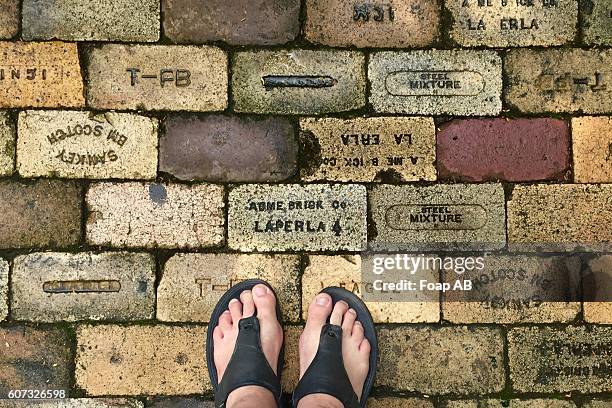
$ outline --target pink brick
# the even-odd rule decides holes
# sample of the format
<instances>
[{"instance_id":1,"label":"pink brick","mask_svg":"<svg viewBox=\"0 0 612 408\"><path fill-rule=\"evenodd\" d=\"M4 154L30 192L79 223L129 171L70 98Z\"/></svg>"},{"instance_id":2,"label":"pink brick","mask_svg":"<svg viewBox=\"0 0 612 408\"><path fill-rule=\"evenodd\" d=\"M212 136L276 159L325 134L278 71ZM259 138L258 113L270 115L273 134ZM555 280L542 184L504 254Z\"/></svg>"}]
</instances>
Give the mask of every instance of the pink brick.
<instances>
[{"instance_id":1,"label":"pink brick","mask_svg":"<svg viewBox=\"0 0 612 408\"><path fill-rule=\"evenodd\" d=\"M518 119L496 118L492 119L476 119L454 120L441 126L437 136L437 164L439 178L468 181L502 180L511 181L556 180L567 180L569 176L570 158L569 148L570 144L568 124L561 120L544 118Z\"/></svg>"}]
</instances>

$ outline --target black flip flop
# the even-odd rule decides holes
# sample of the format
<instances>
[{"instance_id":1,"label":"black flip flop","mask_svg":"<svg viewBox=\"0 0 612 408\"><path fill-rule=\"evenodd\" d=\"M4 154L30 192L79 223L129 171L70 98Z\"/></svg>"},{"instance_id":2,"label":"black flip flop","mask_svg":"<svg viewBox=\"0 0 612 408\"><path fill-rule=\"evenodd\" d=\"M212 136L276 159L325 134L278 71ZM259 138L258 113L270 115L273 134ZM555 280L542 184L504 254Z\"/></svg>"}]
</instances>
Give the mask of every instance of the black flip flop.
<instances>
[{"instance_id":1,"label":"black flip flop","mask_svg":"<svg viewBox=\"0 0 612 408\"><path fill-rule=\"evenodd\" d=\"M357 314L357 320L361 322L364 329L365 338L370 342L371 350L369 361L369 371L365 381L362 393L359 400L353 389L344 366L342 355L342 327L327 323L322 329L317 354L299 382L293 395L293 406L297 407L299 400L307 395L318 393L329 394L342 402L345 408L365 408L368 397L372 389L375 377L378 355L378 346L374 322L367 307L359 297L344 288L336 287L329 287L320 291L331 296L334 305L341 300L345 301Z\"/></svg>"},{"instance_id":2,"label":"black flip flop","mask_svg":"<svg viewBox=\"0 0 612 408\"><path fill-rule=\"evenodd\" d=\"M257 279L249 279L237 284L229 289L221 298L213 311L208 327L206 349L207 366L215 396L215 408L224 408L228 397L233 390L245 386L253 385L263 387L271 391L280 407L282 394L282 390L280 381L282 368L284 361L284 343L279 356L277 371L278 375L275 375L264 354L261 347L259 321L256 316L240 319L239 324L239 332L233 353L220 383L217 377L217 372L213 356L214 349L213 334L214 329L218 324L219 318L224 311L228 310L229 302L233 299L239 299L241 293L245 290L251 290L256 284L264 284L274 292L273 288L265 281ZM276 315L282 326L280 309L277 296Z\"/></svg>"}]
</instances>

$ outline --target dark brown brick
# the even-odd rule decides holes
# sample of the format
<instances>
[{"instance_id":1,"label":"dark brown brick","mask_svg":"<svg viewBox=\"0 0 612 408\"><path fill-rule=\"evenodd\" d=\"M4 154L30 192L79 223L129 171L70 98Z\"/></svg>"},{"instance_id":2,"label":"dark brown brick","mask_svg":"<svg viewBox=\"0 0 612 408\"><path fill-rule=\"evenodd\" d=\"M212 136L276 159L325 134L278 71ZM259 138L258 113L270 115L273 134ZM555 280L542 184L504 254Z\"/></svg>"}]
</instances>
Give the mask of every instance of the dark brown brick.
<instances>
[{"instance_id":1,"label":"dark brown brick","mask_svg":"<svg viewBox=\"0 0 612 408\"><path fill-rule=\"evenodd\" d=\"M246 182L281 181L293 175L296 170L297 145L292 124L289 120L281 118L258 119L249 117L231 117L219 115L209 116L172 116L167 119L165 133L160 140L160 171L167 172L180 179L191 180Z\"/></svg>"},{"instance_id":2,"label":"dark brown brick","mask_svg":"<svg viewBox=\"0 0 612 408\"><path fill-rule=\"evenodd\" d=\"M72 358L68 336L65 332L57 329L41 329L19 326L17 327L0 328L0 398L7 398L8 391L18 389L31 389L68 390L70 362Z\"/></svg>"},{"instance_id":3,"label":"dark brown brick","mask_svg":"<svg viewBox=\"0 0 612 408\"><path fill-rule=\"evenodd\" d=\"M26 184L9 180L0 182L0 248L60 247L78 243L80 234L81 214L81 194L80 189L75 183L52 180L42 180Z\"/></svg>"},{"instance_id":4,"label":"dark brown brick","mask_svg":"<svg viewBox=\"0 0 612 408\"><path fill-rule=\"evenodd\" d=\"M17 32L19 27L19 0L0 0L0 38L4 39L13 37Z\"/></svg>"},{"instance_id":5,"label":"dark brown brick","mask_svg":"<svg viewBox=\"0 0 612 408\"><path fill-rule=\"evenodd\" d=\"M503 180L510 181L557 180L565 180L568 176L570 161L569 149L570 145L569 128L567 123L561 120L545 118L523 119L514 119L497 118L493 119L457 119L443 125L438 133L437 140L437 165L440 178L470 181Z\"/></svg>"},{"instance_id":6,"label":"dark brown brick","mask_svg":"<svg viewBox=\"0 0 612 408\"><path fill-rule=\"evenodd\" d=\"M300 0L219 0L162 0L163 25L165 35L174 41L181 43L202 43L216 41L223 41L233 45L261 45L282 44L293 40L299 32Z\"/></svg>"}]
</instances>

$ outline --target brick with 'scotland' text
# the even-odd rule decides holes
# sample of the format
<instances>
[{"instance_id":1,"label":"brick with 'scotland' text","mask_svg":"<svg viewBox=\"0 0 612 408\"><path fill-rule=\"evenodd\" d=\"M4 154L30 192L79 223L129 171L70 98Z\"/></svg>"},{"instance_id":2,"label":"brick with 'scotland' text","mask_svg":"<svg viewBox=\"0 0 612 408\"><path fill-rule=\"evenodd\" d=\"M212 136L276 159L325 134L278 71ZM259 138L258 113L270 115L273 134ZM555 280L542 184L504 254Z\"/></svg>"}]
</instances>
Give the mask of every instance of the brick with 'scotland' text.
<instances>
[{"instance_id":1,"label":"brick with 'scotland' text","mask_svg":"<svg viewBox=\"0 0 612 408\"><path fill-rule=\"evenodd\" d=\"M74 178L96 178L153 179L157 172L157 142L158 120L135 114L109 112L98 114L92 112L72 111L24 111L19 114L17 153L17 170L22 177L36 177L40 176Z\"/></svg>"}]
</instances>

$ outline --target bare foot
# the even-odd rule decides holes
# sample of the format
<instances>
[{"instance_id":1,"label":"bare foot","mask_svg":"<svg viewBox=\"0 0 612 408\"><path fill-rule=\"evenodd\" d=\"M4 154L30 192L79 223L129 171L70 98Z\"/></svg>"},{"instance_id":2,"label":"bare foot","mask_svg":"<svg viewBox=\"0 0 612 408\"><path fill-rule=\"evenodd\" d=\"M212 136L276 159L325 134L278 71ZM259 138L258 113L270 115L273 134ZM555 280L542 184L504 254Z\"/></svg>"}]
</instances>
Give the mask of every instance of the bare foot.
<instances>
[{"instance_id":1,"label":"bare foot","mask_svg":"<svg viewBox=\"0 0 612 408\"><path fill-rule=\"evenodd\" d=\"M305 328L300 338L299 346L300 360L300 378L302 378L315 356L318 348L321 331L328 317L331 323L342 327L343 336L342 341L342 350L344 365L355 394L360 398L369 369L369 359L371 347L369 342L364 336L364 329L360 322L356 320L357 315L353 309L349 309L348 304L343 301L337 302L332 311L332 299L327 293L318 294L309 307L308 316ZM314 394L309 398L313 400L320 398L328 399L330 397Z\"/></svg>"},{"instance_id":2,"label":"bare foot","mask_svg":"<svg viewBox=\"0 0 612 408\"><path fill-rule=\"evenodd\" d=\"M283 332L276 315L276 300L273 293L266 285L260 284L254 286L252 291L242 291L239 302L236 298L230 302L227 310L220 316L218 326L213 330L214 351L213 355L219 382L222 378L233 353L238 333L238 323L240 319L256 315L259 321L262 350L273 371L277 374L278 360L283 341ZM253 392L253 388L259 388L259 391L265 391L274 399L271 392L261 387L242 387L229 394L227 406L233 406L232 401L236 402L242 399L245 392Z\"/></svg>"}]
</instances>

